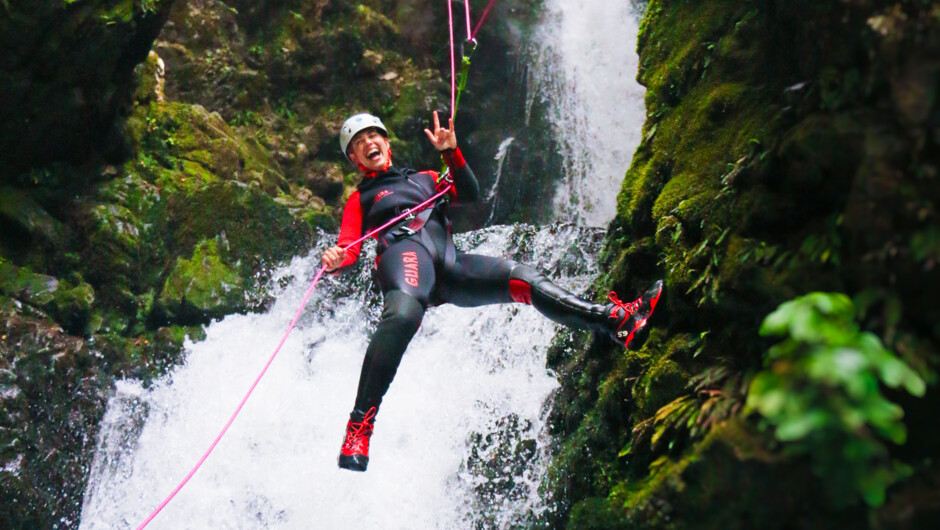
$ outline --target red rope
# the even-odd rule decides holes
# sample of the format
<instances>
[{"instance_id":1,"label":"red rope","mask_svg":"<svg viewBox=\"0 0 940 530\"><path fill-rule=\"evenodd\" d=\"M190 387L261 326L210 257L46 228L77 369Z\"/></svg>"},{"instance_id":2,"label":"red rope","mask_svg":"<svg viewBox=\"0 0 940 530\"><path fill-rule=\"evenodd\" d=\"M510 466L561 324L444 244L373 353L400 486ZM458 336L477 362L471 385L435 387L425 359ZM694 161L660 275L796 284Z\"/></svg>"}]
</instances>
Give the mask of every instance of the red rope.
<instances>
[{"instance_id":1,"label":"red rope","mask_svg":"<svg viewBox=\"0 0 940 530\"><path fill-rule=\"evenodd\" d=\"M488 14L493 6L497 0L490 0L482 15L474 29L470 35L471 40L475 38ZM469 10L468 12L468 21L469 19Z\"/></svg>"},{"instance_id":2,"label":"red rope","mask_svg":"<svg viewBox=\"0 0 940 530\"><path fill-rule=\"evenodd\" d=\"M203 455L180 483L176 487L136 529L141 530L147 526L156 516L176 495L192 477L205 461L228 430L285 343L289 335L295 326L315 288L326 269L324 264L316 274L305 295L293 319L290 323L283 337L239 404L218 435ZM442 190L427 200L405 212L346 246L348 248L357 244L385 229L397 222L428 207L451 190L452 184L448 183Z\"/></svg>"}]
</instances>

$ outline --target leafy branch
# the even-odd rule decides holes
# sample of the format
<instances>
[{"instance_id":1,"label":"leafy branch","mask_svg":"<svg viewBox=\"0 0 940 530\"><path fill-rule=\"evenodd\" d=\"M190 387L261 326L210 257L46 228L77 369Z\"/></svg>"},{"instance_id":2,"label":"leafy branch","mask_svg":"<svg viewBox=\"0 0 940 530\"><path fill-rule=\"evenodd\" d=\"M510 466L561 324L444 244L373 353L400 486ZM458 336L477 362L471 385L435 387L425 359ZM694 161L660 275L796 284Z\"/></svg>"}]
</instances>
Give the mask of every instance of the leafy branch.
<instances>
[{"instance_id":1,"label":"leafy branch","mask_svg":"<svg viewBox=\"0 0 940 530\"><path fill-rule=\"evenodd\" d=\"M659 409L654 415L634 427L631 439L619 454L621 457L629 455L642 440L650 435L650 449L656 453L667 440L666 447L671 450L675 446L677 441L701 439L713 427L740 411L743 400L742 375L737 371L725 365L718 365L706 369L691 379L688 385L689 393L681 396Z\"/></svg>"},{"instance_id":2,"label":"leafy branch","mask_svg":"<svg viewBox=\"0 0 940 530\"><path fill-rule=\"evenodd\" d=\"M809 456L814 473L822 480L834 502L839 505L853 504L860 495L870 506L882 505L887 487L911 472L907 466L891 460L884 441L903 444L906 438L902 408L882 396L881 387L902 388L914 396L924 396L925 380L884 346L877 336L860 330L855 321L855 306L846 295L835 293L812 293L783 304L764 320L759 333L764 336L782 337L783 341L772 347L766 356L765 367L751 382L746 407L760 414L764 428L773 428L774 435L789 454Z\"/></svg>"}]
</instances>

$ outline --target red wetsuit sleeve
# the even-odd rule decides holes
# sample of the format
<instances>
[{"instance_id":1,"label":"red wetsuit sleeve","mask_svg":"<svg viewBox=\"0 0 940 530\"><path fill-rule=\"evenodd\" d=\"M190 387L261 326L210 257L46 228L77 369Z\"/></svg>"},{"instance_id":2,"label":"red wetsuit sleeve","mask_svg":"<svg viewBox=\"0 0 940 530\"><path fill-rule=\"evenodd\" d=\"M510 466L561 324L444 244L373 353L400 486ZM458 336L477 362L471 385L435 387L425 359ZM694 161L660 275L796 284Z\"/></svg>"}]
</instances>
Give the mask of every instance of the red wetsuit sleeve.
<instances>
[{"instance_id":1,"label":"red wetsuit sleeve","mask_svg":"<svg viewBox=\"0 0 940 530\"><path fill-rule=\"evenodd\" d=\"M442 151L443 158L447 166L454 172L466 165L466 162L459 148L449 149Z\"/></svg>"},{"instance_id":2,"label":"red wetsuit sleeve","mask_svg":"<svg viewBox=\"0 0 940 530\"><path fill-rule=\"evenodd\" d=\"M340 268L350 265L358 259L361 247L361 242L351 246L347 246L358 239L362 236L362 231L363 213L360 201L360 194L358 190L350 196L345 205L337 245L346 248L346 257Z\"/></svg>"},{"instance_id":3,"label":"red wetsuit sleeve","mask_svg":"<svg viewBox=\"0 0 940 530\"><path fill-rule=\"evenodd\" d=\"M459 148L443 150L441 153L450 171L454 186L449 193L456 199L463 203L472 202L478 200L480 195L478 181L466 162Z\"/></svg>"}]
</instances>

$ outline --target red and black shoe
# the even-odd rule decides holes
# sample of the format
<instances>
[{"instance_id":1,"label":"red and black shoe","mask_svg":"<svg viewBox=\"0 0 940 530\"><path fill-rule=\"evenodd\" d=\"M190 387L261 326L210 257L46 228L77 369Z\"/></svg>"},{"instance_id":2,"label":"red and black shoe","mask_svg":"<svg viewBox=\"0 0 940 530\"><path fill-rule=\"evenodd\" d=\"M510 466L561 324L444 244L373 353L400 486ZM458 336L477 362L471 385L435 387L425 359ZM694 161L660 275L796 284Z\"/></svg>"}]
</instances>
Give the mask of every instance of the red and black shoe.
<instances>
[{"instance_id":1,"label":"red and black shoe","mask_svg":"<svg viewBox=\"0 0 940 530\"><path fill-rule=\"evenodd\" d=\"M364 413L359 410L355 410L350 414L350 418L347 424L345 439L342 446L338 462L340 468L356 471L366 471L369 459L369 445L374 426L374 419L377 412L377 408L373 407Z\"/></svg>"},{"instance_id":2,"label":"red and black shoe","mask_svg":"<svg viewBox=\"0 0 940 530\"><path fill-rule=\"evenodd\" d=\"M631 342L636 336L638 332L644 328L660 297L663 284L662 280L658 280L641 297L630 303L623 303L613 291L607 296L612 303L607 306L607 313L606 326L610 336L616 342L623 342L625 348L629 348Z\"/></svg>"}]
</instances>

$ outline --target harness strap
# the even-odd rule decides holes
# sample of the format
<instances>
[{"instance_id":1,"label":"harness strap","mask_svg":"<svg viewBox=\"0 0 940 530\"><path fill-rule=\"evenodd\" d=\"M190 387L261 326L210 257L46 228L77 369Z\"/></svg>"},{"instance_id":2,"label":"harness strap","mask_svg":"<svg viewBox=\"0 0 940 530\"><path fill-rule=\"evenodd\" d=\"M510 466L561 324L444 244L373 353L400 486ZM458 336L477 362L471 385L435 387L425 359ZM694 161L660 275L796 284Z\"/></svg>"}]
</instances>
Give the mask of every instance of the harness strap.
<instances>
[{"instance_id":1,"label":"harness strap","mask_svg":"<svg viewBox=\"0 0 940 530\"><path fill-rule=\"evenodd\" d=\"M430 218L434 210L434 205L424 209L413 217L408 217L402 222L388 230L382 238L389 244L413 235L421 230Z\"/></svg>"}]
</instances>

